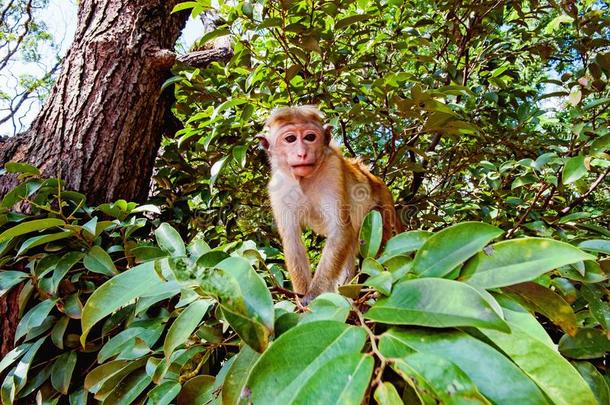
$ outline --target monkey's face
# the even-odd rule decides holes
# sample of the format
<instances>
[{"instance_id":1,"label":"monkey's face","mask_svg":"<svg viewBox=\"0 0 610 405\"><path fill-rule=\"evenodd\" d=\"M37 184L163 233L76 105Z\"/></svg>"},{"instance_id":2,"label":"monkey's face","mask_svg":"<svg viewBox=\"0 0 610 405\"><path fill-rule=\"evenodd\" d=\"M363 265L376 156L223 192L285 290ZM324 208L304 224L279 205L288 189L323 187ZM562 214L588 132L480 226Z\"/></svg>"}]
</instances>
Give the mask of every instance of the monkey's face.
<instances>
[{"instance_id":1,"label":"monkey's face","mask_svg":"<svg viewBox=\"0 0 610 405\"><path fill-rule=\"evenodd\" d=\"M290 173L296 177L306 177L310 176L315 172L322 162L325 148L327 144L326 139L325 129L313 123L298 123L300 124L289 123L278 128L274 128L271 132L273 141L270 146L270 150L272 158L279 167L285 172Z\"/></svg>"}]
</instances>

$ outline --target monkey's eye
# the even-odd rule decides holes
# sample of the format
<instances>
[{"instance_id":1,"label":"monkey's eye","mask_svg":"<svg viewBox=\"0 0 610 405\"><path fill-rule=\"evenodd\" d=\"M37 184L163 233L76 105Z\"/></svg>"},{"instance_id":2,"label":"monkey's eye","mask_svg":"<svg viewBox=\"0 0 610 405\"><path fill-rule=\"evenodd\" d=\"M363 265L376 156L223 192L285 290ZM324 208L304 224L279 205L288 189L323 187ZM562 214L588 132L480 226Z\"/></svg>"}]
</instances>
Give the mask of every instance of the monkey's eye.
<instances>
[{"instance_id":1,"label":"monkey's eye","mask_svg":"<svg viewBox=\"0 0 610 405\"><path fill-rule=\"evenodd\" d=\"M314 133L307 133L304 138L307 141L311 142L315 140L316 138L316 134Z\"/></svg>"},{"instance_id":2,"label":"monkey's eye","mask_svg":"<svg viewBox=\"0 0 610 405\"><path fill-rule=\"evenodd\" d=\"M295 142L297 139L298 138L294 135L289 135L285 138L286 142L291 143Z\"/></svg>"}]
</instances>

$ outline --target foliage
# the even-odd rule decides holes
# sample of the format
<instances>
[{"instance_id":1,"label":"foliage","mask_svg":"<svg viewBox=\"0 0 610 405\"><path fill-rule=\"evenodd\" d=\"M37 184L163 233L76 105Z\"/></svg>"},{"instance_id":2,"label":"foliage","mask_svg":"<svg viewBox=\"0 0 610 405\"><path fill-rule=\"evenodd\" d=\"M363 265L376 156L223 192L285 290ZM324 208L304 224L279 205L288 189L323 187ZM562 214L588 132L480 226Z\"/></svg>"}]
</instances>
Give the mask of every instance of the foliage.
<instances>
[{"instance_id":1,"label":"foliage","mask_svg":"<svg viewBox=\"0 0 610 405\"><path fill-rule=\"evenodd\" d=\"M85 403L91 397L104 403L380 403L609 403L610 387L605 358L610 350L608 286L610 267L609 196L609 19L607 6L593 0L555 2L351 0L323 1L290 0L220 3L217 29L203 36L200 45L229 34L235 55L227 64L214 63L202 70L177 66L164 91L175 91L175 113L183 125L174 138L163 140L151 206L118 201L90 208L81 194L64 190L59 179L41 179L36 167L7 163L6 171L20 173L23 183L4 198L0 215L0 295L19 291L20 320L15 349L0 361L2 402L24 401ZM323 294L304 309L290 290L265 192L268 169L253 140L268 112L279 105L318 103L333 124L345 154L362 156L392 188L404 224L411 230L394 237L380 250L379 220L374 212L363 223L358 277L335 293ZM177 6L196 15L212 7L210 0L195 0ZM320 240L306 234L306 244L316 247Z\"/></svg>"},{"instance_id":2,"label":"foliage","mask_svg":"<svg viewBox=\"0 0 610 405\"><path fill-rule=\"evenodd\" d=\"M22 164L8 164L6 170L19 173L24 182L2 200L0 293L19 287L20 320L15 337L17 345L0 363L2 403L8 404L36 397L38 402L57 403L67 397L71 403L84 403L91 398L106 403L190 404L194 403L339 404L420 402L531 403L608 403L609 389L602 359L608 351L607 271L610 241L599 239L581 240L578 246L545 238L520 238L494 242L504 233L499 228L480 222L462 222L437 232L408 231L392 238L381 252L377 242L383 232L374 212L365 220L360 236L365 248L358 277L335 293L323 293L306 308L301 307L285 281L269 265L265 251L249 241L224 244L212 249L200 236L186 242L174 228L153 218L161 214L155 206L141 206L123 201L89 208L81 194L63 190L60 179L41 179L36 168ZM18 214L10 209L18 204L29 206L29 214Z\"/></svg>"},{"instance_id":3,"label":"foliage","mask_svg":"<svg viewBox=\"0 0 610 405\"><path fill-rule=\"evenodd\" d=\"M234 57L226 64L214 63L206 69L176 67L176 75L165 86L174 87L177 100L175 112L185 125L173 139L165 139L156 179L158 204L168 207L168 217L178 218L179 226L193 230L211 222L218 226L206 229L207 239L222 242L243 238L277 246L276 233L270 228L271 218L258 208L268 206L264 190L268 171L263 153L257 150L254 139L270 110L281 105L317 103L327 115L346 154L360 156L392 187L405 226L428 229L468 220L484 221L509 231L509 235L530 235L566 239L587 234L608 237L608 231L597 227L608 222L608 144L610 52L608 7L599 2L491 1L303 1L220 3L218 28L203 37L202 44L228 34L233 43ZM201 0L182 4L197 14L210 7L211 1Z\"/></svg>"}]
</instances>

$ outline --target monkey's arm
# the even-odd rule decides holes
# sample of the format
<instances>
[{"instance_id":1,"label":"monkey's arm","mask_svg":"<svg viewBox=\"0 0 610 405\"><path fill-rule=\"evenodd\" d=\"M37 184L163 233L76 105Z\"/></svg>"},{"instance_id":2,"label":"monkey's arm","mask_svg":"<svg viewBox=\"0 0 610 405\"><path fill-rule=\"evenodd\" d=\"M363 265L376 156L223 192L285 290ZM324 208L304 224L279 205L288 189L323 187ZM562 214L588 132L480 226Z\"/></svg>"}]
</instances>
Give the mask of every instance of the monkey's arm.
<instances>
[{"instance_id":1,"label":"monkey's arm","mask_svg":"<svg viewBox=\"0 0 610 405\"><path fill-rule=\"evenodd\" d=\"M286 212L284 212L276 216L283 247L286 263L291 279L294 291L304 295L307 291L311 282L311 267L301 238L302 230L297 217Z\"/></svg>"},{"instance_id":2,"label":"monkey's arm","mask_svg":"<svg viewBox=\"0 0 610 405\"><path fill-rule=\"evenodd\" d=\"M349 261L350 255L354 255L354 247L357 242L355 232L351 224L349 217L349 209L342 210L338 208L329 213L326 219L330 222L327 227L327 238L320 262L304 300L305 305L318 295L324 292L334 291L344 272L345 267Z\"/></svg>"}]
</instances>

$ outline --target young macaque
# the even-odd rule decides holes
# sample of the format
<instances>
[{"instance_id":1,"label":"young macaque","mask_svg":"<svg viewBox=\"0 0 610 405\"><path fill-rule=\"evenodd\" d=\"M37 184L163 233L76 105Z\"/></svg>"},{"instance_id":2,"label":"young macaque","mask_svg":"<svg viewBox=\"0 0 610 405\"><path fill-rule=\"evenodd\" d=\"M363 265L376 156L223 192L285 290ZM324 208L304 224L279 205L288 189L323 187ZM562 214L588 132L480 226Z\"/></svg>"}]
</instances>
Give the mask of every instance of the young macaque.
<instances>
[{"instance_id":1,"label":"young macaque","mask_svg":"<svg viewBox=\"0 0 610 405\"><path fill-rule=\"evenodd\" d=\"M363 219L370 210L375 209L381 212L383 220L383 241L389 240L393 231L400 232L401 226L396 215L391 194L383 182L358 161L343 157L338 147L331 142L331 126L323 122L324 115L314 106L299 106L279 109L266 120L265 134L258 136L269 157L272 175L268 188L273 212L282 241L287 266L295 292L305 295L302 301L305 305L321 293L335 290L338 285L350 280L354 276L355 260L359 244L358 235ZM320 262L312 280L309 261L301 237L303 226L327 237Z\"/></svg>"}]
</instances>

